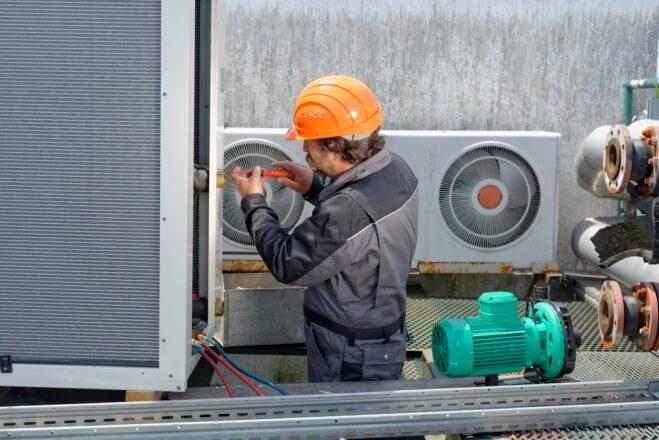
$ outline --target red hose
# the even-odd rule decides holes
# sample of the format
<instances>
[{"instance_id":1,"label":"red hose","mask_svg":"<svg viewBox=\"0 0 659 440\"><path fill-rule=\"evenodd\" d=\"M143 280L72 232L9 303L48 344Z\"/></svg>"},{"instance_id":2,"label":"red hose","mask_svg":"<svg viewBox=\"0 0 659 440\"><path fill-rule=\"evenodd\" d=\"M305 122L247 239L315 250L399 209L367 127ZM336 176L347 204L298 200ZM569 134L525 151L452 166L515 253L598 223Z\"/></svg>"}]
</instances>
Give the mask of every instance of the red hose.
<instances>
[{"instance_id":1,"label":"red hose","mask_svg":"<svg viewBox=\"0 0 659 440\"><path fill-rule=\"evenodd\" d=\"M260 391L256 385L255 385L247 378L223 358L205 344L200 342L199 344L214 358L220 362L235 375L256 393L260 398L266 396Z\"/></svg>"},{"instance_id":2,"label":"red hose","mask_svg":"<svg viewBox=\"0 0 659 440\"><path fill-rule=\"evenodd\" d=\"M219 367L205 352L198 353L208 362L215 371L222 382L226 388L230 398L236 397L229 383Z\"/></svg>"}]
</instances>

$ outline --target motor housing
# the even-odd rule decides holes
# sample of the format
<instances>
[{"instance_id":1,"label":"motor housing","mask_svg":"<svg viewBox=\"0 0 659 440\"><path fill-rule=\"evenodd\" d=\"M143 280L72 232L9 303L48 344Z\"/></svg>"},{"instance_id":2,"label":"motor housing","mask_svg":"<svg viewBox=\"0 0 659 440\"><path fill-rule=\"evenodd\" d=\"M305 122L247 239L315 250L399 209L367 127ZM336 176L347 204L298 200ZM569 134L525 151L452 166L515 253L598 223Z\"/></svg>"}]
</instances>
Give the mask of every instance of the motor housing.
<instances>
[{"instance_id":1,"label":"motor housing","mask_svg":"<svg viewBox=\"0 0 659 440\"><path fill-rule=\"evenodd\" d=\"M537 302L529 309L527 317L518 317L517 306L517 298L510 292L486 292L478 298L479 316L448 319L439 322L433 327L432 346L434 363L439 372L448 377L478 376L520 372L528 368L535 368L543 379L552 379L573 371L576 355L576 347L580 342L579 334L573 330L571 319L566 308L560 304L547 301Z\"/></svg>"}]
</instances>

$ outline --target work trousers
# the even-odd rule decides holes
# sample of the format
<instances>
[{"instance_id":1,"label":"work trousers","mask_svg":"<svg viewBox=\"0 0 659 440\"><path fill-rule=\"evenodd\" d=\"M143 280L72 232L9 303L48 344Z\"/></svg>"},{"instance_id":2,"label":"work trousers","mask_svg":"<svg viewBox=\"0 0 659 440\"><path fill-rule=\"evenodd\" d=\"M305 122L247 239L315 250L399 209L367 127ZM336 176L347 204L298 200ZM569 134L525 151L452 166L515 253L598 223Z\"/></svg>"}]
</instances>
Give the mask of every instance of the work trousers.
<instances>
[{"instance_id":1,"label":"work trousers","mask_svg":"<svg viewBox=\"0 0 659 440\"><path fill-rule=\"evenodd\" d=\"M398 380L401 374L406 352L404 331L399 330L390 337L388 341L382 340L355 340L354 345L350 345L347 337L333 332L313 322L306 321L305 330L309 382L355 381Z\"/></svg>"}]
</instances>

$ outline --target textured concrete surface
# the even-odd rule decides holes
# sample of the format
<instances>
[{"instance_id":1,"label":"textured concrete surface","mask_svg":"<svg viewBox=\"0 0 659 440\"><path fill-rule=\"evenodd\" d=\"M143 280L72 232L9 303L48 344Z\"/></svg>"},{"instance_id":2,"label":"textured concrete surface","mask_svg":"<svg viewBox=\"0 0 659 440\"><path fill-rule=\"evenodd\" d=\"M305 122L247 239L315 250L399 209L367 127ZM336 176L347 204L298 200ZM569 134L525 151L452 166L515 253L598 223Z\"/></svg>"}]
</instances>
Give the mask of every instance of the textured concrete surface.
<instances>
[{"instance_id":1,"label":"textured concrete surface","mask_svg":"<svg viewBox=\"0 0 659 440\"><path fill-rule=\"evenodd\" d=\"M596 199L577 186L573 163L579 141L597 126L621 120L623 79L653 76L656 71L659 3L653 0L571 2L567 0L529 2L522 0L481 1L379 0L291 1L277 0L227 1L226 69L223 86L226 96L226 126L282 127L288 124L296 95L307 82L325 74L351 74L369 83L384 104L387 129L422 129L547 130L561 132L560 216L559 259L564 268L580 268L570 248L570 236L573 226L584 217L614 213L615 202ZM651 91L637 93L637 112Z\"/></svg>"}]
</instances>

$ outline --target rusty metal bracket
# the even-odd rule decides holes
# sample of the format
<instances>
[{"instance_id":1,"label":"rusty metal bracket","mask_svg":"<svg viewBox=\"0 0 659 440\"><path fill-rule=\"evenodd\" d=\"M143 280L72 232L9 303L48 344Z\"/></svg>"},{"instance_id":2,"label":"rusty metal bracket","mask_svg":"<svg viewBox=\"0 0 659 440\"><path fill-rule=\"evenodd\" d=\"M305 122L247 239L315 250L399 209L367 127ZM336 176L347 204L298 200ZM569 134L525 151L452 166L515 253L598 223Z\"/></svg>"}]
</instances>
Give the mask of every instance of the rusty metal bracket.
<instances>
[{"instance_id":1,"label":"rusty metal bracket","mask_svg":"<svg viewBox=\"0 0 659 440\"><path fill-rule=\"evenodd\" d=\"M224 259L222 262L222 268L223 272L232 272L251 273L256 272L261 273L270 272L266 265L262 260L252 260Z\"/></svg>"},{"instance_id":2,"label":"rusty metal bracket","mask_svg":"<svg viewBox=\"0 0 659 440\"><path fill-rule=\"evenodd\" d=\"M489 262L418 262L418 272L421 274L513 274L513 267L512 263Z\"/></svg>"},{"instance_id":3,"label":"rusty metal bracket","mask_svg":"<svg viewBox=\"0 0 659 440\"><path fill-rule=\"evenodd\" d=\"M550 274L561 273L560 269L560 265L556 262L548 262L544 263L532 263L531 267L531 271L535 274Z\"/></svg>"}]
</instances>

